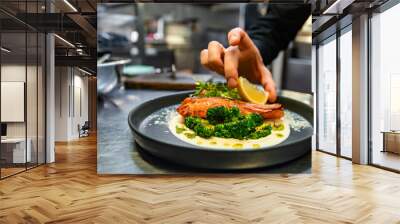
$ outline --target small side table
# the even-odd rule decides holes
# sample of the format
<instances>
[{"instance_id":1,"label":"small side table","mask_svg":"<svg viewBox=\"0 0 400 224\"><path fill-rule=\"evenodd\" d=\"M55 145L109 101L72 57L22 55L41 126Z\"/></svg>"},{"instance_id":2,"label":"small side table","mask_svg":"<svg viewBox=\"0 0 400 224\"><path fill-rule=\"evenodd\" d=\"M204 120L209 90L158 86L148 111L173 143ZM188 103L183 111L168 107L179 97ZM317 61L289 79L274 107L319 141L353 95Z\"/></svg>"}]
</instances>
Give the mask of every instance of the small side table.
<instances>
[{"instance_id":1,"label":"small side table","mask_svg":"<svg viewBox=\"0 0 400 224\"><path fill-rule=\"evenodd\" d=\"M380 132L383 134L383 148L382 152L390 152L398 154L400 154L400 131L384 131Z\"/></svg>"}]
</instances>

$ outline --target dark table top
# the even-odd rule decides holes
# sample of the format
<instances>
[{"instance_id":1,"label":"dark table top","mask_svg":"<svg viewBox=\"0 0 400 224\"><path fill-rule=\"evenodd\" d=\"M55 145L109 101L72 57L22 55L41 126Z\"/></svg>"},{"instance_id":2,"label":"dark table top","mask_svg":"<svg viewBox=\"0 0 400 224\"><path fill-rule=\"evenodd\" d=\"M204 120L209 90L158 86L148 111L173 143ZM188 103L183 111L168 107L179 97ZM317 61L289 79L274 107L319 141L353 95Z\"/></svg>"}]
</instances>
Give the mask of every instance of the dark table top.
<instances>
[{"instance_id":1,"label":"dark table top","mask_svg":"<svg viewBox=\"0 0 400 224\"><path fill-rule=\"evenodd\" d=\"M159 159L147 153L136 144L129 128L127 120L129 112L138 105L145 101L176 92L177 91L143 90L132 90L134 89L125 90L121 89L113 92L108 96L106 100L99 100L98 105L98 125L97 170L99 174L175 174L198 173L208 173L213 171L193 169L176 164L172 164L161 159ZM311 153L291 162L277 166L262 169L243 171L240 172L255 173L311 173ZM308 95L304 95L292 92L283 92L283 95L297 99L311 104L311 97Z\"/></svg>"}]
</instances>

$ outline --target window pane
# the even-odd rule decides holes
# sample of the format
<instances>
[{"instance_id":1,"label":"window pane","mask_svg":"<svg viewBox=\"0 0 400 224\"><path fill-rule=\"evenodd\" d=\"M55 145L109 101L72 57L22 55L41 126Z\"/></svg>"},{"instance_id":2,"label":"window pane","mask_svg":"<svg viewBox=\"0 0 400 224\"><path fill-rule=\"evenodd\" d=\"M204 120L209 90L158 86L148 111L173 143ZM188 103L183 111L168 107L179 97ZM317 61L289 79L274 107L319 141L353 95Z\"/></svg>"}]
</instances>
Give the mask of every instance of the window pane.
<instances>
[{"instance_id":1,"label":"window pane","mask_svg":"<svg viewBox=\"0 0 400 224\"><path fill-rule=\"evenodd\" d=\"M37 52L37 40L38 40L36 32L28 32L27 34L28 42L28 47L27 77L26 83L27 87L27 97L26 101L27 105L26 109L27 111L27 138L30 145L30 159L28 163L28 168L32 167L37 165L37 120L37 86L37 72L38 74L37 65L37 59L38 61Z\"/></svg>"},{"instance_id":2,"label":"window pane","mask_svg":"<svg viewBox=\"0 0 400 224\"><path fill-rule=\"evenodd\" d=\"M333 153L336 153L336 40L334 39L326 44L320 45L318 52L318 74L318 118L318 148L321 150Z\"/></svg>"},{"instance_id":3,"label":"window pane","mask_svg":"<svg viewBox=\"0 0 400 224\"><path fill-rule=\"evenodd\" d=\"M341 68L340 77L340 107L341 135L341 155L351 158L352 156L352 34L351 30L341 35L340 40L340 70Z\"/></svg>"},{"instance_id":4,"label":"window pane","mask_svg":"<svg viewBox=\"0 0 400 224\"><path fill-rule=\"evenodd\" d=\"M400 92L400 66L398 54L400 51L400 45L398 41L400 38L400 31L397 27L400 20L400 4L399 4L380 14L375 14L371 20L372 35L371 39L372 43L372 69L371 86L372 90L371 105L371 119L372 123L371 127L372 141L372 163L398 170L400 170L400 112L399 98ZM383 132L387 132L385 135Z\"/></svg>"},{"instance_id":5,"label":"window pane","mask_svg":"<svg viewBox=\"0 0 400 224\"><path fill-rule=\"evenodd\" d=\"M25 170L25 163L30 161L30 141L26 141L25 99L26 83L26 32L17 33L9 32L1 34L1 47L8 50L1 50L1 107L1 119L2 127L1 154L2 178Z\"/></svg>"}]
</instances>

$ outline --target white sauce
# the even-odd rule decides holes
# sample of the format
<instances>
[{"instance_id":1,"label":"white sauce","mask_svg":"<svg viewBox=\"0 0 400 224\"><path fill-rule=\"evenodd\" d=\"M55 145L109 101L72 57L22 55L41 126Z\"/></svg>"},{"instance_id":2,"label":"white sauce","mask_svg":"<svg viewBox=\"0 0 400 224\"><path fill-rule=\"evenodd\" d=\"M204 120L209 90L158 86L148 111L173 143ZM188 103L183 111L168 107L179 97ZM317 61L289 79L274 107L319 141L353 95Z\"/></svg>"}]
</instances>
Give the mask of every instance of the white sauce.
<instances>
[{"instance_id":1,"label":"white sauce","mask_svg":"<svg viewBox=\"0 0 400 224\"><path fill-rule=\"evenodd\" d=\"M231 149L248 150L260 148L269 147L276 145L282 142L288 138L290 134L290 127L287 119L281 119L284 125L284 129L280 131L272 130L271 134L265 137L257 139L251 139L243 140L228 138L212 137L208 139L197 136L190 138L185 135L187 133L193 135L195 135L193 131L188 128L184 125L184 118L176 112L175 113L171 113L168 126L171 132L178 138L185 142L202 147L209 148ZM184 131L178 134L176 128L177 127L186 129Z\"/></svg>"}]
</instances>

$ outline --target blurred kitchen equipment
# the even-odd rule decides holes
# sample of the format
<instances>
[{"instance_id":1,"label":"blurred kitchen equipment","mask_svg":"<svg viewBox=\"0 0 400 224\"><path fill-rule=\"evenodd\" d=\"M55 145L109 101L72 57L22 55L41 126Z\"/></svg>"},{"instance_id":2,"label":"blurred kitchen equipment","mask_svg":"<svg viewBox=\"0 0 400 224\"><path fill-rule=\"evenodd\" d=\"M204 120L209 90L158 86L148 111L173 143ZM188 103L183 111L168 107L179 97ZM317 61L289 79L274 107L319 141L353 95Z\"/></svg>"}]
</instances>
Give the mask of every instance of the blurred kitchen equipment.
<instances>
[{"instance_id":1,"label":"blurred kitchen equipment","mask_svg":"<svg viewBox=\"0 0 400 224\"><path fill-rule=\"evenodd\" d=\"M103 55L99 55L99 57L97 63L97 64L101 64L108 60L109 58L110 60L111 54L109 53L104 53Z\"/></svg>"},{"instance_id":2,"label":"blurred kitchen equipment","mask_svg":"<svg viewBox=\"0 0 400 224\"><path fill-rule=\"evenodd\" d=\"M171 50L165 47L158 47L147 51L143 59L143 65L132 65L126 66L123 70L122 78L125 88L147 88L154 89L177 90L185 90L194 89L196 81L208 81L211 79L211 75L193 75L188 73L182 72L177 73L176 71L174 50Z\"/></svg>"},{"instance_id":3,"label":"blurred kitchen equipment","mask_svg":"<svg viewBox=\"0 0 400 224\"><path fill-rule=\"evenodd\" d=\"M125 76L121 77L126 88L146 88L162 90L190 90L195 88L195 84L199 81L204 82L212 80L212 75L208 74L190 74L183 72L176 72L174 63L171 67L165 67L161 69L157 69L155 73L150 75L142 75L134 77L129 77Z\"/></svg>"},{"instance_id":4,"label":"blurred kitchen equipment","mask_svg":"<svg viewBox=\"0 0 400 224\"><path fill-rule=\"evenodd\" d=\"M114 60L108 61L103 59L111 57L107 54L99 58L97 66L97 89L99 100L110 102L112 105L117 106L112 100L109 96L112 91L121 87L121 79L120 70L122 66L131 62L131 59L127 59Z\"/></svg>"}]
</instances>

